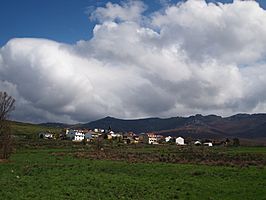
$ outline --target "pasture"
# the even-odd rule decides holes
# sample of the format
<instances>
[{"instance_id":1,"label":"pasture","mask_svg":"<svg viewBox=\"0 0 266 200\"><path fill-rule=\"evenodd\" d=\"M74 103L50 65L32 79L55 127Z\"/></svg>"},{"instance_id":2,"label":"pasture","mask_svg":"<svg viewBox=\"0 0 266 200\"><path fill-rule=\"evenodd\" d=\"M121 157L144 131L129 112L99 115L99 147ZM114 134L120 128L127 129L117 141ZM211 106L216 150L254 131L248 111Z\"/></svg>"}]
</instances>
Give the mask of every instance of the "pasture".
<instances>
[{"instance_id":1,"label":"pasture","mask_svg":"<svg viewBox=\"0 0 266 200\"><path fill-rule=\"evenodd\" d=\"M241 148L215 149L211 150L212 153L222 152L230 157L237 155L251 155L248 159L253 159L252 155L260 155L260 163L250 162L243 164L237 164L210 162L183 162L163 160L148 160L149 155L153 157L157 153L163 157L169 154L173 155L180 151L176 146L163 147L149 146L126 146L118 147L110 146L105 146L100 149L96 149L94 145L67 145L54 148L49 147L45 144L38 146L31 146L18 148L9 161L0 163L0 193L1 199L97 199L225 199L265 199L266 195L266 170L263 159L266 157L266 151L265 147L254 147L250 148L246 147ZM210 156L209 150L204 151L200 148L192 151L204 153L195 155ZM140 155L145 154L144 159L127 159L135 155ZM108 150L113 155L119 155L108 157ZM121 155L132 155L128 156L121 157ZM186 153L184 149L182 154Z\"/></svg>"}]
</instances>

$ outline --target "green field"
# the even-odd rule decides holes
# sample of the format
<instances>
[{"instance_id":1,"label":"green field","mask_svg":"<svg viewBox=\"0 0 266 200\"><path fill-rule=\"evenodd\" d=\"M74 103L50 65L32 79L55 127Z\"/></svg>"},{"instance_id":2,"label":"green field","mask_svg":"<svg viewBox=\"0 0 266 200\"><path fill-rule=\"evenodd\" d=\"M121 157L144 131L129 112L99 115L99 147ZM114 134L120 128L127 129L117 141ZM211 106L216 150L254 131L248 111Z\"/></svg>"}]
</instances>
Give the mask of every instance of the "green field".
<instances>
[{"instance_id":1,"label":"green field","mask_svg":"<svg viewBox=\"0 0 266 200\"><path fill-rule=\"evenodd\" d=\"M76 146L61 148L55 148L51 149L44 146L37 148L20 148L12 156L9 162L4 162L0 163L0 196L2 200L19 199L129 199L224 199L222 200L231 199L254 199L258 200L266 199L266 170L265 166L245 166L247 167L235 166L231 167L225 166L214 166L195 164L178 164L159 162L135 162L91 159L76 156L80 151L85 154L95 151L90 147ZM260 155L264 156L266 151L264 147L251 148L237 148L225 150L228 154L241 152L245 154L255 152L259 152ZM157 149L153 147L140 148L132 147L133 148L121 149L118 151L133 152L151 152L158 151L163 152L163 149ZM167 154L169 150L165 150Z\"/></svg>"},{"instance_id":2,"label":"green field","mask_svg":"<svg viewBox=\"0 0 266 200\"><path fill-rule=\"evenodd\" d=\"M36 138L38 137L38 133L45 131L50 131L55 133L59 133L61 130L60 128L50 127L43 126L36 124L24 123L20 122L10 121L11 131L12 129L12 134L18 137L32 138Z\"/></svg>"}]
</instances>

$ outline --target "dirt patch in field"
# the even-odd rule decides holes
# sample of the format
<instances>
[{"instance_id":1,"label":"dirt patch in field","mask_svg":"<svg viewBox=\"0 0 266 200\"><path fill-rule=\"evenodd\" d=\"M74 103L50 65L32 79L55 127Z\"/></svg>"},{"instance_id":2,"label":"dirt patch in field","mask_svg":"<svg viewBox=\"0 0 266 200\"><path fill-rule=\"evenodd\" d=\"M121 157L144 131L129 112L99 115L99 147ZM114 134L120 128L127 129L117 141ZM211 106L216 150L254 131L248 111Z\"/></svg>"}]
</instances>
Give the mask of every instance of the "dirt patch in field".
<instances>
[{"instance_id":1,"label":"dirt patch in field","mask_svg":"<svg viewBox=\"0 0 266 200\"><path fill-rule=\"evenodd\" d=\"M51 154L51 155L56 156L64 156L68 154L64 152L54 152L52 153Z\"/></svg>"},{"instance_id":2,"label":"dirt patch in field","mask_svg":"<svg viewBox=\"0 0 266 200\"><path fill-rule=\"evenodd\" d=\"M7 163L9 161L5 159L0 159L0 163Z\"/></svg>"},{"instance_id":3,"label":"dirt patch in field","mask_svg":"<svg viewBox=\"0 0 266 200\"><path fill-rule=\"evenodd\" d=\"M258 154L238 154L232 155L223 153L203 152L195 152L167 153L145 152L125 152L113 150L104 150L80 152L72 153L73 156L79 158L84 158L98 160L107 160L122 161L126 161L131 163L140 162L144 162L148 163L153 162L176 163L204 164L208 165L229 166L238 166L242 167L253 166L262 166L262 167L266 166L266 159L264 155Z\"/></svg>"}]
</instances>

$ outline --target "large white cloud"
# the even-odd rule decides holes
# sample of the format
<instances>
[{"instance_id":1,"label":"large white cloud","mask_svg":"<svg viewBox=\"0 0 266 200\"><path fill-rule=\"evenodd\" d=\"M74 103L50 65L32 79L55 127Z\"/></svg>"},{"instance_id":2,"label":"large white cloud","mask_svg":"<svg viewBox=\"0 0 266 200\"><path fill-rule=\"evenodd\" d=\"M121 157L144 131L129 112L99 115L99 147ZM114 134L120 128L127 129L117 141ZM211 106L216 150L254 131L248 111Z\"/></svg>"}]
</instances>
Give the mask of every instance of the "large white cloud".
<instances>
[{"instance_id":1,"label":"large white cloud","mask_svg":"<svg viewBox=\"0 0 266 200\"><path fill-rule=\"evenodd\" d=\"M266 52L266 12L254 1L235 1L229 4L213 4L198 0L187 1L166 7L158 12L146 16L142 14L147 7L142 3L135 1L124 3L120 5L108 3L104 8L97 8L90 17L98 22L93 31L93 37L88 41L79 41L74 46L43 39L25 38L11 40L0 50L0 90L6 90L17 99L17 107L14 115L15 119L38 122L43 121L82 122L88 121L108 115L117 117L130 118L153 116L167 116L188 115L198 113L207 114L211 113L227 115L239 112L266 112L266 64L265 60Z\"/></svg>"}]
</instances>

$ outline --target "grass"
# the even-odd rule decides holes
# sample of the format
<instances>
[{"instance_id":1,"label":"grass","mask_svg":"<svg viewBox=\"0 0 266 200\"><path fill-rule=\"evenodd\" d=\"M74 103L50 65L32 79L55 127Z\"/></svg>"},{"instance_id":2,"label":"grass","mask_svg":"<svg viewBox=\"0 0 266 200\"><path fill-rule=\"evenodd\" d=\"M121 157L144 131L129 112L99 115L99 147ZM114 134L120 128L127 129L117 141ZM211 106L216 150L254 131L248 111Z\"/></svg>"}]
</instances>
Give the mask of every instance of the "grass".
<instances>
[{"instance_id":1,"label":"grass","mask_svg":"<svg viewBox=\"0 0 266 200\"><path fill-rule=\"evenodd\" d=\"M29 138L36 138L40 132L45 131L50 131L55 133L59 133L61 130L60 128L50 127L43 126L36 124L24 123L20 122L10 121L12 133L13 135L22 137L23 136Z\"/></svg>"},{"instance_id":2,"label":"grass","mask_svg":"<svg viewBox=\"0 0 266 200\"><path fill-rule=\"evenodd\" d=\"M123 161L93 160L75 157L68 153L77 152L79 148L35 149L21 149L11 156L10 162L4 163L0 163L0 193L1 199L81 199L224 199L235 199L255 199L259 200L266 199L266 168L253 166L247 167L232 167L189 164L153 163L130 163ZM148 149L151 151L154 147Z\"/></svg>"},{"instance_id":3,"label":"grass","mask_svg":"<svg viewBox=\"0 0 266 200\"><path fill-rule=\"evenodd\" d=\"M239 153L250 153L265 154L266 157L266 147L252 146L248 147L250 146L241 146L239 147L233 148L229 148L225 149L227 152L228 153L234 154ZM218 150L219 152L219 149Z\"/></svg>"}]
</instances>

